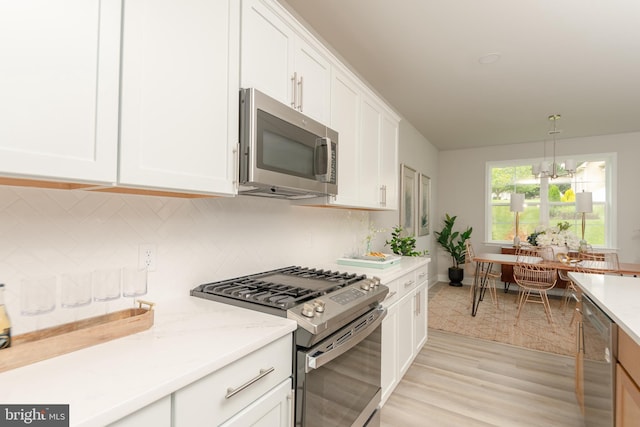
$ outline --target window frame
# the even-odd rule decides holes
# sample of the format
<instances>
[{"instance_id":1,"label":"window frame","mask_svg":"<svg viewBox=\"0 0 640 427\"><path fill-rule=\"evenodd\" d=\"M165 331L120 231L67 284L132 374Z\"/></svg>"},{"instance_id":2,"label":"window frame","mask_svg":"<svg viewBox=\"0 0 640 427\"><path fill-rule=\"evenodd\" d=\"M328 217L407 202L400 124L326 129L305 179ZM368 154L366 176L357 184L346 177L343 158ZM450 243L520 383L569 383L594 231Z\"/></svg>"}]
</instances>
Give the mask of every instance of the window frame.
<instances>
[{"instance_id":1,"label":"window frame","mask_svg":"<svg viewBox=\"0 0 640 427\"><path fill-rule=\"evenodd\" d=\"M594 245L601 248L617 248L617 204L616 200L617 192L617 174L613 172L617 170L617 153L591 153L587 154L561 155L558 160L570 158L575 159L578 163L582 161L604 161L606 166L605 177L606 199L604 203L605 215L605 246ZM493 232L492 203L491 197L492 193L491 170L497 167L512 167L533 165L542 162L543 158L511 159L507 160L489 161L485 162L485 241L489 245L505 246L512 243L512 241L492 239ZM551 205L546 198L541 197L540 206L541 221L549 222L549 209ZM554 182L548 178L543 178L550 184ZM509 200L504 204L509 206Z\"/></svg>"}]
</instances>

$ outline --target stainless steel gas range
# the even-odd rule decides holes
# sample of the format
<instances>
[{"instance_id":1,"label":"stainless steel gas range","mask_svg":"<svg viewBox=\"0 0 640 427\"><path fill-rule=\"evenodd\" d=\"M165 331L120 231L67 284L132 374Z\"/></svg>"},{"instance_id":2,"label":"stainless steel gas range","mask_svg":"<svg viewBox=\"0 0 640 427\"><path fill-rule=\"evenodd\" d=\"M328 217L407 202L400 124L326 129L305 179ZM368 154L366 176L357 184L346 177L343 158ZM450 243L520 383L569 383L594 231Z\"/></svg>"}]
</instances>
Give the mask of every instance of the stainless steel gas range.
<instances>
[{"instance_id":1,"label":"stainless steel gas range","mask_svg":"<svg viewBox=\"0 0 640 427\"><path fill-rule=\"evenodd\" d=\"M191 291L191 295L260 311L296 320L298 327L295 333L294 375L295 393L295 426L313 427L340 426L363 426L374 427L380 424L378 410L381 394L381 323L387 311L380 304L390 290L377 279L354 274L294 266L198 286Z\"/></svg>"}]
</instances>

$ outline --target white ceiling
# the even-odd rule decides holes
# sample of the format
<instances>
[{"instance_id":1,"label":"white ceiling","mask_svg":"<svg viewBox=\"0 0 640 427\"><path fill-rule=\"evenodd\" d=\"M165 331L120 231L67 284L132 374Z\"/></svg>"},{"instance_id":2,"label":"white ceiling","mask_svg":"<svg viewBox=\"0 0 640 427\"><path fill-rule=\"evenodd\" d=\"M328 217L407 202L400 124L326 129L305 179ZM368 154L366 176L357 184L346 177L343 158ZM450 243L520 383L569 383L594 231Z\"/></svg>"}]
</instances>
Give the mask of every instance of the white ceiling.
<instances>
[{"instance_id":1,"label":"white ceiling","mask_svg":"<svg viewBox=\"0 0 640 427\"><path fill-rule=\"evenodd\" d=\"M289 5L363 77L433 144L442 150L544 140L550 128L549 115L557 113L563 115L557 126L563 130L558 139L595 135L640 131L640 0L285 0ZM482 65L478 58L490 53L500 53L498 62Z\"/></svg>"}]
</instances>

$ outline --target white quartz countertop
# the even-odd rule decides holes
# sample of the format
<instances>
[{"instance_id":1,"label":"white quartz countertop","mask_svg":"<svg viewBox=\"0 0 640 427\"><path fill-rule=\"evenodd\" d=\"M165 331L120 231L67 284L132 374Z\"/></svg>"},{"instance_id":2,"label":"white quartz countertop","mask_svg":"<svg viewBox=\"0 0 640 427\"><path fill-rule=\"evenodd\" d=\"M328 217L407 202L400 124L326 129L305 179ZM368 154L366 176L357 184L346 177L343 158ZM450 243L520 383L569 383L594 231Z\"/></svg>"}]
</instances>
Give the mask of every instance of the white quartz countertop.
<instances>
[{"instance_id":1,"label":"white quartz countertop","mask_svg":"<svg viewBox=\"0 0 640 427\"><path fill-rule=\"evenodd\" d=\"M616 276L570 272L569 276L583 291L593 301L622 329L640 346L640 278L625 276Z\"/></svg>"},{"instance_id":2,"label":"white quartz countertop","mask_svg":"<svg viewBox=\"0 0 640 427\"><path fill-rule=\"evenodd\" d=\"M0 374L0 404L69 404L71 426L103 426L119 419L169 394L295 330L297 324L292 320L189 296L182 296L156 305L154 324L149 330L6 372Z\"/></svg>"}]
</instances>

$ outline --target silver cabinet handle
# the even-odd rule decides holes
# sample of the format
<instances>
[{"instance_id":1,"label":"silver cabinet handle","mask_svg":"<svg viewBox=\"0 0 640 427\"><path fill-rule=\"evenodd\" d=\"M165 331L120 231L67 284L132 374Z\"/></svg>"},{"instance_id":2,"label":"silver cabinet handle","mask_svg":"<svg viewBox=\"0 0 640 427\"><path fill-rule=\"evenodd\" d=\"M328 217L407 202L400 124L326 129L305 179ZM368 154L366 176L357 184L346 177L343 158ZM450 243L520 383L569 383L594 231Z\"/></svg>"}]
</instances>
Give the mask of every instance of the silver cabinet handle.
<instances>
[{"instance_id":1,"label":"silver cabinet handle","mask_svg":"<svg viewBox=\"0 0 640 427\"><path fill-rule=\"evenodd\" d=\"M303 76L300 76L298 83L299 92L298 95L298 109L301 113L303 110Z\"/></svg>"},{"instance_id":2,"label":"silver cabinet handle","mask_svg":"<svg viewBox=\"0 0 640 427\"><path fill-rule=\"evenodd\" d=\"M295 71L293 75L291 78L292 87L291 100L291 107L295 109L296 107L296 101L297 97L296 94L297 78L297 74Z\"/></svg>"},{"instance_id":3,"label":"silver cabinet handle","mask_svg":"<svg viewBox=\"0 0 640 427\"><path fill-rule=\"evenodd\" d=\"M419 292L415 294L416 302L416 314L415 312L416 317L420 314L421 310L420 292Z\"/></svg>"},{"instance_id":4,"label":"silver cabinet handle","mask_svg":"<svg viewBox=\"0 0 640 427\"><path fill-rule=\"evenodd\" d=\"M407 282L404 284L405 289L406 288L413 285L415 283L414 280L411 280Z\"/></svg>"},{"instance_id":5,"label":"silver cabinet handle","mask_svg":"<svg viewBox=\"0 0 640 427\"><path fill-rule=\"evenodd\" d=\"M426 273L425 272L421 272L418 277L420 279L424 278L426 275Z\"/></svg>"},{"instance_id":6,"label":"silver cabinet handle","mask_svg":"<svg viewBox=\"0 0 640 427\"><path fill-rule=\"evenodd\" d=\"M272 367L267 369L260 369L259 374L255 377L242 385L236 388L227 388L227 394L225 395L225 399L228 399L232 397L250 386L275 370L276 368Z\"/></svg>"},{"instance_id":7,"label":"silver cabinet handle","mask_svg":"<svg viewBox=\"0 0 640 427\"><path fill-rule=\"evenodd\" d=\"M233 183L235 186L236 192L239 188L239 161L240 163L239 156L239 150L237 147L233 149L234 167L233 171L234 175Z\"/></svg>"}]
</instances>

